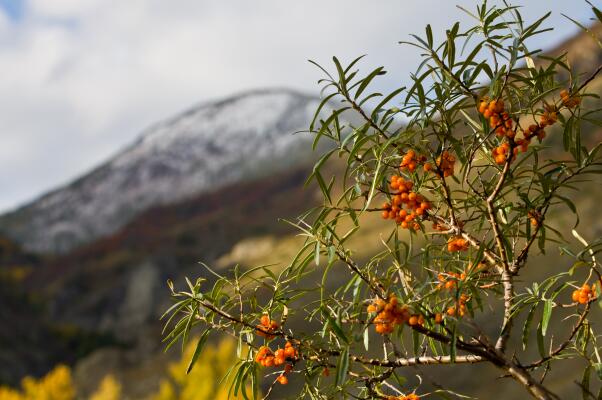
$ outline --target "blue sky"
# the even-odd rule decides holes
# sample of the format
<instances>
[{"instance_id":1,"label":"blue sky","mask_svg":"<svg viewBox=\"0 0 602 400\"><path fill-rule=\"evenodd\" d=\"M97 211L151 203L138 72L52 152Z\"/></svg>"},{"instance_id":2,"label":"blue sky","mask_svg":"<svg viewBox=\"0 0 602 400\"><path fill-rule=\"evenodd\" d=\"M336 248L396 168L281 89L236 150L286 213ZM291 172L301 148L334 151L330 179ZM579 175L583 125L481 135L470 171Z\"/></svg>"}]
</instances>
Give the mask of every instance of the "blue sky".
<instances>
[{"instance_id":1,"label":"blue sky","mask_svg":"<svg viewBox=\"0 0 602 400\"><path fill-rule=\"evenodd\" d=\"M20 19L23 15L24 9L24 1L20 0L0 0L0 7L5 14L11 19L16 21Z\"/></svg>"},{"instance_id":2,"label":"blue sky","mask_svg":"<svg viewBox=\"0 0 602 400\"><path fill-rule=\"evenodd\" d=\"M419 62L417 50L396 44L431 23L435 32L443 32L455 19L465 23L468 19L455 5L475 9L476 0L327 0L288 1L284 0L25 0L0 0L0 188L0 210L6 210L28 201L46 191L68 182L97 165L134 140L145 127L197 103L252 88L277 86L317 93L320 73L307 62L308 57L326 65L334 54L348 61L359 54L368 54L362 66L366 69L381 65L394 72L380 81L380 90L402 85ZM532 20L551 8L554 12L548 24L556 31L544 35L533 45L545 48L576 32L576 28L561 16L561 11L585 23L591 11L584 0L522 0L515 3L524 5L523 14L527 20Z\"/></svg>"}]
</instances>

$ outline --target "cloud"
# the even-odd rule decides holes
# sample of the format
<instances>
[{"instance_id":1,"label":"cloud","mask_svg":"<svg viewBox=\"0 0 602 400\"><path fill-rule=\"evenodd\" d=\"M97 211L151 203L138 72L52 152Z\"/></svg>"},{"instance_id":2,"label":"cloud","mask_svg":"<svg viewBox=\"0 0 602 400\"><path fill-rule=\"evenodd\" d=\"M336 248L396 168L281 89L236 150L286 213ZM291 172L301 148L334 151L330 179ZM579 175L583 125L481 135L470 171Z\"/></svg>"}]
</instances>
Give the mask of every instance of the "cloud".
<instances>
[{"instance_id":1,"label":"cloud","mask_svg":"<svg viewBox=\"0 0 602 400\"><path fill-rule=\"evenodd\" d=\"M0 185L3 189L0 209L13 207L90 169L133 140L143 128L193 104L249 88L272 86L285 86L316 92L320 73L305 60L311 58L328 65L333 54L347 60L361 54L369 54L363 65L368 68L383 64L393 73L382 80L379 88L385 90L408 82L405 77L417 66L418 56L416 50L396 44L411 32L422 32L425 23L431 23L437 32L447 27L451 20L468 18L454 7L457 2L473 9L476 1L406 0L384 0L368 3L363 0L306 0L301 2L269 0L244 1L154 0L28 0L21 18L14 20L0 14L0 120ZM528 1L527 16L536 17L548 1ZM562 6L564 11L575 16L575 6ZM562 33L573 31L570 23L554 24L565 27ZM582 17L588 10L584 7L576 17Z\"/></svg>"}]
</instances>

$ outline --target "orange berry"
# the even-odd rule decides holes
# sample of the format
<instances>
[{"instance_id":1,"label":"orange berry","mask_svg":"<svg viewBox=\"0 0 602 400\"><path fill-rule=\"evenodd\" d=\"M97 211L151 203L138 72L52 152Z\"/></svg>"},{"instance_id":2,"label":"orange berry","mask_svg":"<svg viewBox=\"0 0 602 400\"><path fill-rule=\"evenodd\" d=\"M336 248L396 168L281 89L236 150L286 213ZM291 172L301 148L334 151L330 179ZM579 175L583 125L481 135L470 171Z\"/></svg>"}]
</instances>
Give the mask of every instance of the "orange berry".
<instances>
[{"instance_id":1,"label":"orange berry","mask_svg":"<svg viewBox=\"0 0 602 400\"><path fill-rule=\"evenodd\" d=\"M482 100L480 104L478 109L481 114L483 114L487 108L488 106L488 104L484 101Z\"/></svg>"},{"instance_id":2,"label":"orange berry","mask_svg":"<svg viewBox=\"0 0 602 400\"><path fill-rule=\"evenodd\" d=\"M288 358L295 358L296 356L296 350L292 347L287 347L284 351L284 355Z\"/></svg>"},{"instance_id":3,"label":"orange berry","mask_svg":"<svg viewBox=\"0 0 602 400\"><path fill-rule=\"evenodd\" d=\"M284 385L288 384L288 378L284 375L280 375L277 379L278 383L282 384L280 385Z\"/></svg>"},{"instance_id":4,"label":"orange berry","mask_svg":"<svg viewBox=\"0 0 602 400\"><path fill-rule=\"evenodd\" d=\"M495 103L495 112L500 113L502 113L504 110L504 104L503 100L499 99ZM507 114L506 115L507 117Z\"/></svg>"},{"instance_id":5,"label":"orange berry","mask_svg":"<svg viewBox=\"0 0 602 400\"><path fill-rule=\"evenodd\" d=\"M572 299L574 302L578 302L579 300L580 294L580 290L576 290L574 291L573 291L572 295Z\"/></svg>"},{"instance_id":6,"label":"orange berry","mask_svg":"<svg viewBox=\"0 0 602 400\"><path fill-rule=\"evenodd\" d=\"M267 314L263 314L260 320L260 321L262 325L267 326L269 325L270 321L270 320Z\"/></svg>"}]
</instances>

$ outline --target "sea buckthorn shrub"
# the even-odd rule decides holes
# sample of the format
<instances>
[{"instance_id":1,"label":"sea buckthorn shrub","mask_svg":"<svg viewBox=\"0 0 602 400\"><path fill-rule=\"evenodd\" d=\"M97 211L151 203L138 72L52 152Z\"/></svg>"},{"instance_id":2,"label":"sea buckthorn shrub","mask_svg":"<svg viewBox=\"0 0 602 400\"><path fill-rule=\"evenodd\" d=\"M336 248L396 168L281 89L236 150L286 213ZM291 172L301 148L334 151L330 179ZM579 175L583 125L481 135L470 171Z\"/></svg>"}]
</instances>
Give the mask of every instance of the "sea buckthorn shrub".
<instances>
[{"instance_id":1,"label":"sea buckthorn shrub","mask_svg":"<svg viewBox=\"0 0 602 400\"><path fill-rule=\"evenodd\" d=\"M528 46L532 37L547 32L546 16L528 24L513 5L491 6L485 2L473 11L464 10L474 21L474 26L463 30L457 22L446 33L441 43L436 43L430 26L404 44L414 46L424 59L406 85L385 94L370 91L371 84L386 71L381 67L363 74L358 67L361 57L344 66L336 57L333 68L321 68L323 100L309 129L316 141L331 141L331 149L318 160L310 176L323 193L323 204L291 222L306 241L286 267L235 268L227 277L212 271L210 281L200 278L181 291L169 283L175 303L166 313L167 345L187 340L191 331L203 330L190 364L192 368L209 335L218 331L238 338L239 346L250 349L231 369L234 394L257 398L257 388L263 385L265 397L288 388L288 398L327 399L401 399L452 398L460 394L436 382L405 380L420 367L456 368L461 364L486 364L498 369L501 379L512 380L525 390L521 398L554 399L559 397L549 386L548 371L570 363L569 375L575 397L600 398L595 372L602 378L598 333L590 319L600 291L602 269L595 256L602 248L601 238L584 238L579 233L577 209L569 194L602 172L599 142L593 137L582 138L583 126L597 123L590 84L596 80L602 65L579 73L572 70L566 54L546 57ZM359 257L349 244L360 236L372 212L382 219L381 251L369 259ZM535 256L559 250L562 257L555 258L561 268L529 272ZM575 226L559 231L550 215L577 215ZM338 165L345 160L342 173L325 177L325 165ZM485 383L474 377L474 385L496 385L499 381ZM595 17L602 18L602 13L592 5Z\"/></svg>"}]
</instances>

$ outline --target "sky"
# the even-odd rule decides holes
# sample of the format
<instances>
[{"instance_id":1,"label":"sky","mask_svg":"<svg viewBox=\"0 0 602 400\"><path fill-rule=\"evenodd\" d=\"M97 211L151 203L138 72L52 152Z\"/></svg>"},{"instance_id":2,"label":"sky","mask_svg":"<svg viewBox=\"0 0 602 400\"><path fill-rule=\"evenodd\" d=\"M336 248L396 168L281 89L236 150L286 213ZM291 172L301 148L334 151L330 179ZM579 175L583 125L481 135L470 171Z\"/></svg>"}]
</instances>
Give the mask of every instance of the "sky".
<instances>
[{"instance_id":1,"label":"sky","mask_svg":"<svg viewBox=\"0 0 602 400\"><path fill-rule=\"evenodd\" d=\"M379 84L380 89L395 88L405 83L420 61L416 49L398 44L398 40L407 40L410 33L422 33L429 22L435 32L442 32L456 20L466 23L470 20L456 5L474 9L480 1L468 0L169 0L0 0L0 211L7 211L76 178L109 158L138 137L144 128L196 104L253 88L288 87L317 94L320 72L306 60L311 58L328 67L333 54L347 61L366 53L361 69L384 65L389 73ZM583 0L523 0L512 3L524 6L522 13L527 21L532 21L548 10L554 10L548 25L556 29L536 41L533 46L547 48L578 30L559 13L564 13L585 23L590 16L590 9Z\"/></svg>"}]
</instances>

